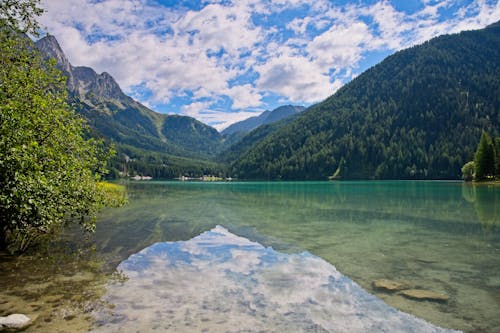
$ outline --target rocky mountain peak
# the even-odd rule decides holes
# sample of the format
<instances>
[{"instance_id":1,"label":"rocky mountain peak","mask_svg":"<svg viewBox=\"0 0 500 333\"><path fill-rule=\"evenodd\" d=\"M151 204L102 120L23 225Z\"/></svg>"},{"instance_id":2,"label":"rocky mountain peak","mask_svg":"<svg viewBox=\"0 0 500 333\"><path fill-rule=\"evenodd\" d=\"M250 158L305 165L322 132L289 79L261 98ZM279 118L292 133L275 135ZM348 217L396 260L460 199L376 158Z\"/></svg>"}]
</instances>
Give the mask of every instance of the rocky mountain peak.
<instances>
[{"instance_id":1,"label":"rocky mountain peak","mask_svg":"<svg viewBox=\"0 0 500 333\"><path fill-rule=\"evenodd\" d=\"M79 96L85 98L87 93L92 92L93 96L100 98L120 100L127 98L122 91L118 84L111 75L105 72L101 74L97 74L93 69L89 67L80 66L73 69L72 74L75 85L74 90L78 92Z\"/></svg>"},{"instance_id":2,"label":"rocky mountain peak","mask_svg":"<svg viewBox=\"0 0 500 333\"><path fill-rule=\"evenodd\" d=\"M72 67L69 61L64 53L61 48L56 38L51 35L47 35L36 42L36 46L44 53L50 58L54 58L56 60L58 67L62 70L67 73L71 73Z\"/></svg>"},{"instance_id":3,"label":"rocky mountain peak","mask_svg":"<svg viewBox=\"0 0 500 333\"><path fill-rule=\"evenodd\" d=\"M98 75L92 68L83 66L73 67L62 50L56 38L51 35L47 35L36 42L37 47L50 58L55 58L57 65L68 77L68 86L69 90L75 93L84 100L88 99L87 93L92 93L92 99L112 99L122 101L129 99L122 91L118 84L111 75L106 72Z\"/></svg>"}]
</instances>

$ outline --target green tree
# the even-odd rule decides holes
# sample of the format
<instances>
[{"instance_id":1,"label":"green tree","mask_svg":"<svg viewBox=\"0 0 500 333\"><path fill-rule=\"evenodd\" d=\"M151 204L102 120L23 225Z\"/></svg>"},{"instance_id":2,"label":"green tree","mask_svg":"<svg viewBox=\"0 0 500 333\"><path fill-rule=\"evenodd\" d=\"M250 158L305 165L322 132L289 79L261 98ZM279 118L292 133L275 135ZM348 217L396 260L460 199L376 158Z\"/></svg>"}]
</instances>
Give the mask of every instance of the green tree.
<instances>
[{"instance_id":1,"label":"green tree","mask_svg":"<svg viewBox=\"0 0 500 333\"><path fill-rule=\"evenodd\" d=\"M463 181L464 180L467 181L472 181L474 177L474 172L475 168L474 163L475 162L471 161L469 162L468 162L461 168Z\"/></svg>"},{"instance_id":2,"label":"green tree","mask_svg":"<svg viewBox=\"0 0 500 333\"><path fill-rule=\"evenodd\" d=\"M55 63L44 61L24 33L35 34L38 26L34 17L41 12L36 1L9 1L1 1L0 26L0 247L23 251L35 240L44 235L50 235L71 221L77 220L85 230L94 230L94 216L105 200L103 189L97 183L104 168L106 153L97 141L85 138L84 123L67 104L66 79L55 67Z\"/></svg>"},{"instance_id":3,"label":"green tree","mask_svg":"<svg viewBox=\"0 0 500 333\"><path fill-rule=\"evenodd\" d=\"M500 177L500 137L496 137L495 140L495 157L496 155L495 164L496 169L495 171L495 175L498 177Z\"/></svg>"},{"instance_id":4,"label":"green tree","mask_svg":"<svg viewBox=\"0 0 500 333\"><path fill-rule=\"evenodd\" d=\"M36 17L43 13L43 9L39 7L39 0L2 0L0 3L0 25L2 29L7 28L12 31L15 31L23 33L30 33L37 35L39 27Z\"/></svg>"},{"instance_id":5,"label":"green tree","mask_svg":"<svg viewBox=\"0 0 500 333\"><path fill-rule=\"evenodd\" d=\"M492 139L487 133L483 131L478 147L476 151L474 159L475 171L475 180L482 180L495 175L495 150Z\"/></svg>"}]
</instances>

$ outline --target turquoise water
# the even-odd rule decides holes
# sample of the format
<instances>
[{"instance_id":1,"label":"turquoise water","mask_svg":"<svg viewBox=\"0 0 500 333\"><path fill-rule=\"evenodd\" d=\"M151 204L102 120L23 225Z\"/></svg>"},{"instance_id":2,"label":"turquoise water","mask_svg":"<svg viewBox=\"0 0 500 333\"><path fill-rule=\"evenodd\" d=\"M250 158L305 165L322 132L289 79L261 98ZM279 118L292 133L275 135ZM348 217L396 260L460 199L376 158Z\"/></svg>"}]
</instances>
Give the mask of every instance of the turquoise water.
<instances>
[{"instance_id":1,"label":"turquoise water","mask_svg":"<svg viewBox=\"0 0 500 333\"><path fill-rule=\"evenodd\" d=\"M439 326L467 331L500 332L500 188L496 187L464 185L458 182L325 182L153 183L135 183L130 185L130 205L123 209L107 211L95 237L100 251L111 254L117 264L129 256L156 242L188 240L220 225L237 235L284 253L299 253L306 251L327 261L348 277L392 306L425 319ZM372 281L383 278L401 281L415 288L430 290L450 296L450 300L445 304L425 301L410 300L396 294L380 292L372 288Z\"/></svg>"},{"instance_id":2,"label":"turquoise water","mask_svg":"<svg viewBox=\"0 0 500 333\"><path fill-rule=\"evenodd\" d=\"M34 331L57 331L60 327L100 330L127 322L132 314L124 304L136 301L120 297L119 287L142 284L146 291L136 306L137 321L141 322L155 313L162 315L166 305L153 296L158 295L151 274L138 280L130 261L162 244L167 248L176 242L195 242L207 232L222 229L235 237L240 237L262 249L272 249L274 256L301 263L301 271L295 265L287 269L297 278L311 275L309 261L320 262L331 272L336 272L363 289L343 295L361 307L350 307L370 325L374 308L363 305L368 296L360 290L375 296L379 316L389 310L377 304L380 299L389 306L427 321L431 332L436 326L470 332L500 332L500 187L467 185L458 182L241 182L219 183L183 182L136 182L127 184L130 203L125 207L103 211L99 219L96 234L86 241L80 236L68 235L64 242L74 249L70 261L58 260L46 261L39 267L40 260L30 260L31 268L24 271L30 278L20 279L19 267L10 274L2 274L0 283L8 284L5 303L0 302L0 316L7 308L39 305L40 318ZM328 322L340 322L331 301L323 303L314 298L313 306L302 312L285 307L286 312L269 310L277 295L262 293L261 303L254 296L247 298L246 309L253 309L253 319L246 311L230 314L263 329L267 325L269 330L282 331L282 327L297 327L296 331L343 331L328 328ZM183 331L179 325L188 323L219 332L203 311L203 300L214 299L213 295L202 292L214 286L208 285L193 289L174 289L188 300L188 315L171 310L171 321L178 327L171 332ZM385 292L374 289L372 283L379 279L389 279L403 283L412 289L424 289L450 297L447 302L419 301L403 297L399 292ZM154 258L155 265L165 265L170 253ZM0 259L4 272L18 263ZM318 289L322 300L328 300L333 287L327 290ZM239 258L243 263L255 257L254 253L243 253ZM185 270L180 270L184 280L196 282L197 275L187 276ZM160 279L164 290L178 278L174 276L172 281ZM283 278L281 292L295 290L286 287L289 279ZM247 283L244 295L256 295ZM413 324L403 324L403 331L412 331ZM211 271L198 271L198 276L209 275ZM254 304L261 304L269 311L261 311ZM242 306L232 297L227 301ZM270 321L255 320L264 316ZM285 312L290 321L283 320ZM389 319L384 325L395 323ZM224 288L224 283L213 289ZM311 279L313 286L319 280ZM202 304L198 309L192 304ZM43 284L46 279L54 282Z\"/></svg>"}]
</instances>

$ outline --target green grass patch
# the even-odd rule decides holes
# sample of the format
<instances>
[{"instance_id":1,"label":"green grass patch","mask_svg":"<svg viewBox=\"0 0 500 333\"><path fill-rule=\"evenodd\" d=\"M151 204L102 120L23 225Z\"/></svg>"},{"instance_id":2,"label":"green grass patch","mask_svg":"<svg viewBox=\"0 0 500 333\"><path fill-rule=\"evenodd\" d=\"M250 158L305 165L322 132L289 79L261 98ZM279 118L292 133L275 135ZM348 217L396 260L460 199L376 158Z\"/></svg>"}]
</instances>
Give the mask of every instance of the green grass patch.
<instances>
[{"instance_id":1,"label":"green grass patch","mask_svg":"<svg viewBox=\"0 0 500 333\"><path fill-rule=\"evenodd\" d=\"M104 197L105 206L114 207L119 207L124 205L128 202L126 189L125 186L119 184L107 182L99 182L97 185L102 192Z\"/></svg>"}]
</instances>

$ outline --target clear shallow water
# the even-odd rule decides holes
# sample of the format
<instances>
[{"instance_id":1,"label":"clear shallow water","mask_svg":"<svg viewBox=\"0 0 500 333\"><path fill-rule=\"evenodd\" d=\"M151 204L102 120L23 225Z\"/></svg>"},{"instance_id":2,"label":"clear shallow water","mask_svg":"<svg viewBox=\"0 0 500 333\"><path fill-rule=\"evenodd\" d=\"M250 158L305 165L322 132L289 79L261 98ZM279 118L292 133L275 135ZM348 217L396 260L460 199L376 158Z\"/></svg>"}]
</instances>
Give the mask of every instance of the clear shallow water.
<instances>
[{"instance_id":1,"label":"clear shallow water","mask_svg":"<svg viewBox=\"0 0 500 333\"><path fill-rule=\"evenodd\" d=\"M396 310L368 293L325 261L307 252L296 254L284 254L233 234L219 226L188 241L156 243L124 261L117 267L126 278L122 283L110 285L104 298L108 302L116 305L112 312L102 311L98 315L101 326L92 332L96 332L270 332L453 332L438 328L422 320Z\"/></svg>"},{"instance_id":2,"label":"clear shallow water","mask_svg":"<svg viewBox=\"0 0 500 333\"><path fill-rule=\"evenodd\" d=\"M472 332L500 332L500 196L500 187L470 186L455 182L340 182L204 183L149 182L129 184L130 204L123 208L107 210L100 217L96 234L88 241L82 242L78 234L68 236L62 246L64 255L58 256L52 248L47 258L26 257L19 262L0 258L0 285L5 286L0 293L0 316L15 308L19 313L28 308L39 318L31 329L35 332L65 332L64 326L83 331L91 328L95 313L116 313L119 321L120 302L111 302L108 294L110 282L120 284L124 276L112 274L117 266L131 256L157 242L188 241L220 225L231 233L273 249L282 255L289 254L296 256L305 251L335 267L338 271L391 306L424 319L438 326ZM385 293L373 289L372 281L382 278L404 282L413 288L426 289L448 295L451 299L445 303L409 300L397 294ZM99 324L106 324L106 320L100 317Z\"/></svg>"}]
</instances>

